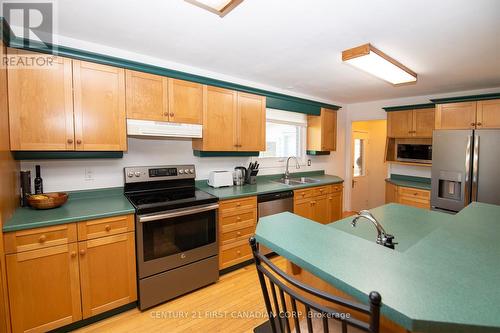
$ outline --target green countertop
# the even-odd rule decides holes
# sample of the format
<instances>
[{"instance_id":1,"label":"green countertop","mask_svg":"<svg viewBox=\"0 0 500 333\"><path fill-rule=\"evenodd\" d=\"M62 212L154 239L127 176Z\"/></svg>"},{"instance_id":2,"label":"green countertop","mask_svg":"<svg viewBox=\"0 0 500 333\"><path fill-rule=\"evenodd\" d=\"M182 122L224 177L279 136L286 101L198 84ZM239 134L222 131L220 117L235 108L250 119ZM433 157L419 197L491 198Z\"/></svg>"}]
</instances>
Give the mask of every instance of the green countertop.
<instances>
[{"instance_id":1,"label":"green countertop","mask_svg":"<svg viewBox=\"0 0 500 333\"><path fill-rule=\"evenodd\" d=\"M135 212L134 208L123 194L123 187L115 188L92 190L77 191L69 192L69 198L65 205L57 208L46 210L38 210L28 207L22 207L17 209L12 216L3 226L3 232L7 232L49 226L105 217L129 214L133 214Z\"/></svg>"},{"instance_id":2,"label":"green countertop","mask_svg":"<svg viewBox=\"0 0 500 333\"><path fill-rule=\"evenodd\" d=\"M388 232L395 235L396 251L375 244L376 230L368 221L360 221L355 229L350 226L351 217L328 225L323 225L290 213L283 213L259 219L256 232L257 240L274 251L343 291L366 303L369 292L374 290L380 292L383 301L382 314L409 330L415 332L461 333L466 332L500 332L500 206L477 203L472 203L455 216L396 204L390 204L370 210Z\"/></svg>"},{"instance_id":3,"label":"green countertop","mask_svg":"<svg viewBox=\"0 0 500 333\"><path fill-rule=\"evenodd\" d=\"M318 180L319 182L315 183L295 185L287 185L275 182L274 180L280 179L282 175L277 175L261 176L257 177L257 184L253 185L246 184L242 186L235 186L219 188L210 187L205 180L196 181L196 185L199 189L215 196L222 200L233 199L243 197L289 190L332 184L342 183L343 179L337 176L325 175L323 171L313 171L311 172L307 172L291 174L290 178L301 177L310 177Z\"/></svg>"},{"instance_id":4,"label":"green countertop","mask_svg":"<svg viewBox=\"0 0 500 333\"><path fill-rule=\"evenodd\" d=\"M395 174L391 174L391 177L386 179L386 181L395 185L400 186L420 189L427 190L431 191L431 179L429 178L410 176Z\"/></svg>"}]
</instances>

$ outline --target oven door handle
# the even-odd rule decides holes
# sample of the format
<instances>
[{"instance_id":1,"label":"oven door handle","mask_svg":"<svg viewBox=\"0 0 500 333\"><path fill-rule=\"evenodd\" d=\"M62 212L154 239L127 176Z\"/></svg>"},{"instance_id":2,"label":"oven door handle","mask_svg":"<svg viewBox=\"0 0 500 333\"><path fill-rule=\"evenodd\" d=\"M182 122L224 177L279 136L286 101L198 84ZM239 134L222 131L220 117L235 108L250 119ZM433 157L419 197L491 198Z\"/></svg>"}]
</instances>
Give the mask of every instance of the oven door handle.
<instances>
[{"instance_id":1,"label":"oven door handle","mask_svg":"<svg viewBox=\"0 0 500 333\"><path fill-rule=\"evenodd\" d=\"M170 212L152 215L139 216L138 218L140 223L155 221L163 219L173 218L176 217L189 215L202 212L218 209L219 205L217 204L212 204L210 205L206 205L193 208L183 209L174 210Z\"/></svg>"}]
</instances>

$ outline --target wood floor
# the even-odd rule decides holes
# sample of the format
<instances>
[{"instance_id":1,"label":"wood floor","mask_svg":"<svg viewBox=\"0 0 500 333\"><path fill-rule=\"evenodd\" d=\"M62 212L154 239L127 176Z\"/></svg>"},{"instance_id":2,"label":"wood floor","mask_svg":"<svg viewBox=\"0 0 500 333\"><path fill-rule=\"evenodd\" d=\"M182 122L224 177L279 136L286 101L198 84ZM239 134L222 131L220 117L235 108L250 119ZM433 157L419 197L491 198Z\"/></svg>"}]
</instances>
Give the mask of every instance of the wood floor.
<instances>
[{"instance_id":1,"label":"wood floor","mask_svg":"<svg viewBox=\"0 0 500 333\"><path fill-rule=\"evenodd\" d=\"M220 332L236 333L252 332L254 328L265 321L263 317L265 308L259 283L254 265L250 265L222 276L217 283L191 293L143 312L135 309L123 313L78 330L79 333L124 332L144 333L157 332L201 332L205 333ZM272 260L278 267L285 269L286 262L282 257L277 257Z\"/></svg>"}]
</instances>

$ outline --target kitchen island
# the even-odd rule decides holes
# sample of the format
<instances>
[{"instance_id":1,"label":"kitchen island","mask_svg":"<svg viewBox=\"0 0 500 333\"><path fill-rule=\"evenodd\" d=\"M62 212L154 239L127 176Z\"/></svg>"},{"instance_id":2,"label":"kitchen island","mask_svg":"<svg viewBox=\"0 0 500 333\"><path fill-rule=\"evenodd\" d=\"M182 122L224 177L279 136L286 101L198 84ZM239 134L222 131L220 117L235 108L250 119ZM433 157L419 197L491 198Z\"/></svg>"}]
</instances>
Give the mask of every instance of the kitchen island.
<instances>
[{"instance_id":1,"label":"kitchen island","mask_svg":"<svg viewBox=\"0 0 500 333\"><path fill-rule=\"evenodd\" d=\"M268 247L302 269L340 292L365 303L370 291L378 291L383 297L382 315L403 329L413 332L478 332L500 332L500 210L500 206L472 203L455 216L396 204L390 204L370 210L389 233L395 235L395 241L399 243L394 250L375 244L376 233L374 226L366 220L360 220L356 229L350 226L351 217L325 226L289 213L283 213L264 218L259 221L256 232L257 241Z\"/></svg>"}]
</instances>

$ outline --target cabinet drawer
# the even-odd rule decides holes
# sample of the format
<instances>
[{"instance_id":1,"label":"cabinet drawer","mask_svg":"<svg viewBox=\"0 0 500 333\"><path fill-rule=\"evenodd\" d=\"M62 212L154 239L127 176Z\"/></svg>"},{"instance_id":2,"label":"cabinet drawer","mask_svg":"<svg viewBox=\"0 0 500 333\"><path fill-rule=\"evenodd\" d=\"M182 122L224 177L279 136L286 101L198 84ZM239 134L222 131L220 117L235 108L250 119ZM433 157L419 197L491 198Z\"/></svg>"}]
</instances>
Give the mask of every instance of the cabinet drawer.
<instances>
[{"instance_id":1,"label":"cabinet drawer","mask_svg":"<svg viewBox=\"0 0 500 333\"><path fill-rule=\"evenodd\" d=\"M319 187L315 187L311 190L313 191L313 196L318 196L322 195L329 194L331 190L331 187L329 186L317 186Z\"/></svg>"},{"instance_id":2,"label":"cabinet drawer","mask_svg":"<svg viewBox=\"0 0 500 333\"><path fill-rule=\"evenodd\" d=\"M219 204L219 213L221 217L230 216L235 214L239 214L243 210L252 210L257 208L257 199L254 195L253 197L249 197L240 199L221 201Z\"/></svg>"},{"instance_id":3,"label":"cabinet drawer","mask_svg":"<svg viewBox=\"0 0 500 333\"><path fill-rule=\"evenodd\" d=\"M236 241L244 240L248 241L248 240L255 232L255 225L253 224L239 229L238 229L227 231L221 230L220 236L219 239L221 245L225 245Z\"/></svg>"},{"instance_id":4,"label":"cabinet drawer","mask_svg":"<svg viewBox=\"0 0 500 333\"><path fill-rule=\"evenodd\" d=\"M252 251L250 246L248 240L244 239L244 240L239 241L226 245L222 246L219 256L220 256L220 269L222 269L234 265L252 258Z\"/></svg>"},{"instance_id":5,"label":"cabinet drawer","mask_svg":"<svg viewBox=\"0 0 500 333\"><path fill-rule=\"evenodd\" d=\"M294 191L294 199L297 200L308 198L314 196L314 190L310 188L307 189L297 190Z\"/></svg>"},{"instance_id":6,"label":"cabinet drawer","mask_svg":"<svg viewBox=\"0 0 500 333\"><path fill-rule=\"evenodd\" d=\"M333 184L335 185L330 185L330 193L338 192L343 190L343 184Z\"/></svg>"},{"instance_id":7,"label":"cabinet drawer","mask_svg":"<svg viewBox=\"0 0 500 333\"><path fill-rule=\"evenodd\" d=\"M398 194L401 196L416 198L427 200L431 199L430 198L430 191L426 190L417 189L405 187L399 187L398 190Z\"/></svg>"},{"instance_id":8,"label":"cabinet drawer","mask_svg":"<svg viewBox=\"0 0 500 333\"><path fill-rule=\"evenodd\" d=\"M117 216L106 218L92 220L80 222L78 224L78 240L82 240L93 239L127 232L134 231L134 215L125 215L121 216Z\"/></svg>"},{"instance_id":9,"label":"cabinet drawer","mask_svg":"<svg viewBox=\"0 0 500 333\"><path fill-rule=\"evenodd\" d=\"M248 225L249 223L254 224L256 223L256 211L255 209L253 210L240 212L236 212L235 215L225 216L219 218L219 227L223 228L227 228L231 226L237 228L238 225Z\"/></svg>"},{"instance_id":10,"label":"cabinet drawer","mask_svg":"<svg viewBox=\"0 0 500 333\"><path fill-rule=\"evenodd\" d=\"M4 235L5 253L15 253L38 249L75 242L77 241L77 233L76 224L72 223L73 224L66 224L55 226L18 231L6 233Z\"/></svg>"},{"instance_id":11,"label":"cabinet drawer","mask_svg":"<svg viewBox=\"0 0 500 333\"><path fill-rule=\"evenodd\" d=\"M430 202L429 200L414 198L413 198L405 196L399 198L399 203L405 205L426 209L430 209Z\"/></svg>"}]
</instances>

